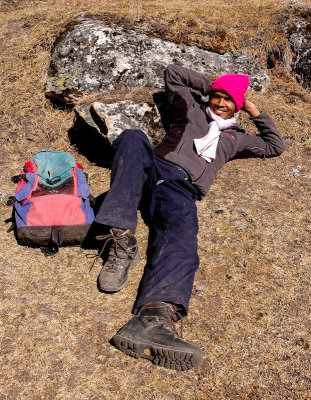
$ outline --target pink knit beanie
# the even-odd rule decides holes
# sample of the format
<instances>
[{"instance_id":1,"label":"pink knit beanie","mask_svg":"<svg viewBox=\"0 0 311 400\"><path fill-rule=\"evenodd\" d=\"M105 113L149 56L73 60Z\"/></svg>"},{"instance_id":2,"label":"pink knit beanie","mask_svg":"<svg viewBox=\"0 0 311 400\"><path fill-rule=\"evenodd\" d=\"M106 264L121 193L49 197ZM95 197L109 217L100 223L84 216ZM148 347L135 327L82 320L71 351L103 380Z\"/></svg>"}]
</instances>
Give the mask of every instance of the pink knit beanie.
<instances>
[{"instance_id":1,"label":"pink knit beanie","mask_svg":"<svg viewBox=\"0 0 311 400\"><path fill-rule=\"evenodd\" d=\"M225 92L231 96L236 106L236 111L239 111L243 107L245 95L249 85L249 78L247 75L233 74L228 74L219 77L213 82L210 90L209 95L216 91L220 91Z\"/></svg>"}]
</instances>

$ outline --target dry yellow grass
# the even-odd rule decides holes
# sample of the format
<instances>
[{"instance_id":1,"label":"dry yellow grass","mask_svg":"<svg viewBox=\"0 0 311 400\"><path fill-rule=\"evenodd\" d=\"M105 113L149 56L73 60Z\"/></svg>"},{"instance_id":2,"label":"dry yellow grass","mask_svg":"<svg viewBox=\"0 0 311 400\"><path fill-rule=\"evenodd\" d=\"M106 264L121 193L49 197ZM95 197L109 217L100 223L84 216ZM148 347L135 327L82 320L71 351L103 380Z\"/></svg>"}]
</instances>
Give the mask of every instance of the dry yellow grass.
<instances>
[{"instance_id":1,"label":"dry yellow grass","mask_svg":"<svg viewBox=\"0 0 311 400\"><path fill-rule=\"evenodd\" d=\"M310 297L310 191L311 187L310 94L288 74L288 61L285 67L279 62L271 72L271 84L266 94L250 92L250 98L273 116L288 144L288 151L280 158L268 160L240 160L227 164L219 174L208 196L198 205L200 220L199 247L201 263L196 279L190 310L184 329L185 338L201 346L205 352L205 359L200 367L182 374L154 366L143 360L137 361L124 355L108 344L109 338L128 320L144 265L143 259L132 273L128 286L121 292L112 296L103 295L97 290L96 281L99 265L89 274L90 261L83 250L75 248L62 249L57 256L45 259L38 250L19 247L12 236L5 233L6 225L1 223L1 242L0 399L46 400L125 399L200 399L204 400L243 399L300 400L311 399L310 348L311 344ZM55 110L44 96L44 79L49 63L50 49L61 28L79 12L112 18L120 18L137 29L177 41L196 43L206 48L253 51L264 63L270 50L283 51L288 60L290 55L281 30L282 20L275 17L277 11L295 17L296 11L290 9L287 1L203 1L195 4L191 1L112 1L69 0L15 1L3 0L1 4L0 48L1 52L1 166L2 176L0 192L2 222L9 217L10 211L5 205L7 195L14 190L9 180L35 152L44 148L71 151L90 174L91 190L95 196L109 188L109 171L92 164L72 147L67 135L74 121L74 112ZM137 234L142 253L146 250L146 229L140 220ZM243 125L254 130L248 120L241 115Z\"/></svg>"}]
</instances>

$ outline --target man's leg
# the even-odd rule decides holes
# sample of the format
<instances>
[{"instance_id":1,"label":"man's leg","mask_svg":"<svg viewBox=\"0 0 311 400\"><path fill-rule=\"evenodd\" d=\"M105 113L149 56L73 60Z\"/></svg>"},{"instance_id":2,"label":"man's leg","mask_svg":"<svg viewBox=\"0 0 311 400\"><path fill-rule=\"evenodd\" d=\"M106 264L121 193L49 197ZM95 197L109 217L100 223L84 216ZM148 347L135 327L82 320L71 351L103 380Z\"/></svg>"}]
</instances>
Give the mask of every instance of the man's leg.
<instances>
[{"instance_id":1,"label":"man's leg","mask_svg":"<svg viewBox=\"0 0 311 400\"><path fill-rule=\"evenodd\" d=\"M197 237L198 229L197 210L195 202L196 191L190 183L184 182L183 187L176 187L174 182L164 182L158 188L155 201L155 208L151 222L148 247L148 263L143 275L133 312L137 313L141 306L147 303L160 301L169 302L181 305L186 315L192 290L195 273L199 265L199 259L197 253Z\"/></svg>"},{"instance_id":2,"label":"man's leg","mask_svg":"<svg viewBox=\"0 0 311 400\"><path fill-rule=\"evenodd\" d=\"M143 276L134 309L136 316L125 325L112 339L115 345L122 351L132 356L146 358L157 364L171 369L186 370L200 363L202 359L202 351L196 346L180 339L173 328L174 322L187 313L195 273L199 264L197 253L197 237L198 227L195 200L197 196L196 190L189 182L185 181L184 176L176 167L166 163L157 162L158 174L158 183L151 200L150 207L150 223L151 229L148 250L148 263Z\"/></svg>"},{"instance_id":3,"label":"man's leg","mask_svg":"<svg viewBox=\"0 0 311 400\"><path fill-rule=\"evenodd\" d=\"M103 225L121 228L125 230L129 230L134 233L137 225L137 209L141 199L143 185L148 175L149 169L154 165L154 159L153 150L147 137L142 131L136 130L126 130L113 142L112 146L115 153L111 173L111 185L95 218L95 222Z\"/></svg>"},{"instance_id":4,"label":"man's leg","mask_svg":"<svg viewBox=\"0 0 311 400\"><path fill-rule=\"evenodd\" d=\"M134 234L137 224L137 209L141 199L143 186L148 174L154 163L153 151L148 139L142 131L136 130L125 130L113 143L113 148L115 152L111 173L111 186L96 216L95 221L96 224L101 224L103 232L106 226L110 229L109 233L97 236L97 239L103 241L102 252L107 246L108 254L107 259L103 266L98 278L99 287L104 291L111 292L115 292L121 290L127 282L129 270L138 262L139 256L137 244Z\"/></svg>"}]
</instances>

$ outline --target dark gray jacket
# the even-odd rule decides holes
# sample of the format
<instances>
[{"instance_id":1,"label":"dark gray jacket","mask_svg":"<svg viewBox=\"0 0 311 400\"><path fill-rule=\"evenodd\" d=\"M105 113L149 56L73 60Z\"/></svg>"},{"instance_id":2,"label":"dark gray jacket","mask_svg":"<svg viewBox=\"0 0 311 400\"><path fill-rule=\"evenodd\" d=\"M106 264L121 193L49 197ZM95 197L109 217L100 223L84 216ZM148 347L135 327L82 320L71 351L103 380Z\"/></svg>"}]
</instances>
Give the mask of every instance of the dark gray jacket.
<instances>
[{"instance_id":1,"label":"dark gray jacket","mask_svg":"<svg viewBox=\"0 0 311 400\"><path fill-rule=\"evenodd\" d=\"M205 195L209 189L219 169L228 161L234 158L276 156L281 154L285 149L285 144L273 121L265 111L261 112L259 116L251 118L255 124L260 134L249 135L237 124L222 131L219 140L215 160L209 163L195 152L193 139L205 136L208 131L210 121L204 109L196 101L188 89L191 88L200 91L204 96L208 94L212 82L205 76L189 69L176 65L169 65L165 71L165 81L168 98L172 108L172 121L169 134L163 140L154 150L156 155L180 166L188 172L194 185Z\"/></svg>"}]
</instances>

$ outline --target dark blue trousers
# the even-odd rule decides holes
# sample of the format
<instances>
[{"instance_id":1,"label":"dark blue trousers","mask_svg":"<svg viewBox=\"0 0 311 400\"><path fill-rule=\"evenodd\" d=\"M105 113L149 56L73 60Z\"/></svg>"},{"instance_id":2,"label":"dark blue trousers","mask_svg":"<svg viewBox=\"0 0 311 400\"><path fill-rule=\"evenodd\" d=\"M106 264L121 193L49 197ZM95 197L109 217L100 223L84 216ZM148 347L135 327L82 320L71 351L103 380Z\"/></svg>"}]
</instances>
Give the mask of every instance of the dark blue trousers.
<instances>
[{"instance_id":1,"label":"dark blue trousers","mask_svg":"<svg viewBox=\"0 0 311 400\"><path fill-rule=\"evenodd\" d=\"M103 202L95 219L97 223L130 230L135 233L137 222L137 209L139 208L143 218L149 228L149 238L147 254L147 264L141 281L133 311L136 314L143 304L156 301L173 302L181 305L187 313L195 273L199 265L199 261L197 253L197 236L198 230L197 211L195 202L198 198L199 194L197 190L186 178L185 173L169 162L155 156L149 141L145 134L138 130L125 130L113 143L113 148L115 152L111 175L111 186Z\"/></svg>"}]
</instances>

